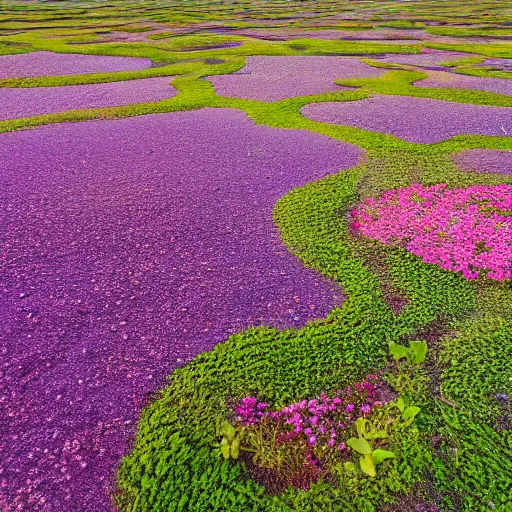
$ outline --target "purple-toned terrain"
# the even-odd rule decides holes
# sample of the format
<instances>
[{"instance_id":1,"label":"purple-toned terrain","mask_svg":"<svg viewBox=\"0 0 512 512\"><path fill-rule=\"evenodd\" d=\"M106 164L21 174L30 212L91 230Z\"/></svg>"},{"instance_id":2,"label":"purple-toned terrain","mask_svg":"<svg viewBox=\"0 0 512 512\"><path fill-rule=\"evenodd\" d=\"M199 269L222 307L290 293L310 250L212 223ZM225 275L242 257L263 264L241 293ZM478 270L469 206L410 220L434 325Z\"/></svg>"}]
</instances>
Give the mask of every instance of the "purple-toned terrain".
<instances>
[{"instance_id":1,"label":"purple-toned terrain","mask_svg":"<svg viewBox=\"0 0 512 512\"><path fill-rule=\"evenodd\" d=\"M423 49L423 53L419 54L387 54L381 57L371 57L385 62L402 64L430 69L441 70L447 70L440 63L450 62L459 60L474 56L473 54L452 51L448 51L429 49Z\"/></svg>"},{"instance_id":2,"label":"purple-toned terrain","mask_svg":"<svg viewBox=\"0 0 512 512\"><path fill-rule=\"evenodd\" d=\"M448 88L467 89L484 90L505 95L512 95L512 80L495 78L470 76L440 71L428 71L428 78L415 82L414 86L421 88Z\"/></svg>"},{"instance_id":3,"label":"purple-toned terrain","mask_svg":"<svg viewBox=\"0 0 512 512\"><path fill-rule=\"evenodd\" d=\"M0 56L0 79L76 74L81 74L138 70L149 68L152 64L151 59L143 58L104 56L75 54L63 54L44 51Z\"/></svg>"},{"instance_id":4,"label":"purple-toned terrain","mask_svg":"<svg viewBox=\"0 0 512 512\"><path fill-rule=\"evenodd\" d=\"M151 78L117 82L82 85L51 87L25 88L0 88L0 119L10 119L27 117L70 110L106 107L158 101L174 96L177 92L173 87L169 85L173 77L156 77Z\"/></svg>"},{"instance_id":5,"label":"purple-toned terrain","mask_svg":"<svg viewBox=\"0 0 512 512\"><path fill-rule=\"evenodd\" d=\"M333 40L379 41L390 44L397 43L404 43L415 44L425 41L449 44L460 44L460 38L431 34L422 29L369 29L349 30L341 28L312 28L283 26L279 27L274 26L266 28L247 27L234 30L230 28L206 28L206 32L214 32L222 34L237 35L266 40L292 40L302 38ZM475 38L464 37L464 43L482 44L482 38ZM485 43L502 43L503 40L492 38L485 38ZM321 27L325 27L324 21Z\"/></svg>"},{"instance_id":6,"label":"purple-toned terrain","mask_svg":"<svg viewBox=\"0 0 512 512\"><path fill-rule=\"evenodd\" d=\"M478 65L479 66L487 67L488 66L497 68L503 71L512 72L512 59L508 58L493 58L487 59L485 61Z\"/></svg>"},{"instance_id":7,"label":"purple-toned terrain","mask_svg":"<svg viewBox=\"0 0 512 512\"><path fill-rule=\"evenodd\" d=\"M263 56L247 57L246 66L238 72L230 75L220 75L209 77L218 95L222 96L235 97L271 102L293 97L340 91L344 88L333 83L335 79L377 77L382 75L384 71L365 64L356 58L321 56L281 56L275 57Z\"/></svg>"},{"instance_id":8,"label":"purple-toned terrain","mask_svg":"<svg viewBox=\"0 0 512 512\"><path fill-rule=\"evenodd\" d=\"M386 133L414 143L433 143L442 141L461 134L479 134L493 136L512 136L512 108L475 105L450 102L426 98L384 95L375 95L358 101L340 102L312 103L302 108L302 114L311 120L335 124L354 126L367 130Z\"/></svg>"},{"instance_id":9,"label":"purple-toned terrain","mask_svg":"<svg viewBox=\"0 0 512 512\"><path fill-rule=\"evenodd\" d=\"M0 350L0 431L9 433L0 439L0 510L4 511L101 512L112 510L106 489L125 448L139 411L172 370L246 326L266 324L280 328L302 326L310 319L323 317L343 299L339 288L302 264L286 250L272 221L272 206L290 189L358 164L363 152L359 148L305 131L280 130L254 124L243 112L224 109L205 109L197 111L143 116L128 119L59 124L0 135L3 272L1 309L3 346Z\"/></svg>"},{"instance_id":10,"label":"purple-toned terrain","mask_svg":"<svg viewBox=\"0 0 512 512\"><path fill-rule=\"evenodd\" d=\"M315 30L306 30L299 28L282 27L276 28L243 28L235 30L215 30L217 33L242 36L265 40L290 40L307 38L310 39L367 41L376 41L388 44L416 44L421 42L418 38L405 35L398 31L378 30L362 30L354 31L329 29Z\"/></svg>"},{"instance_id":11,"label":"purple-toned terrain","mask_svg":"<svg viewBox=\"0 0 512 512\"><path fill-rule=\"evenodd\" d=\"M504 174L512 175L512 151L500 150L474 149L463 151L453 155L454 160L461 169L465 171Z\"/></svg>"}]
</instances>

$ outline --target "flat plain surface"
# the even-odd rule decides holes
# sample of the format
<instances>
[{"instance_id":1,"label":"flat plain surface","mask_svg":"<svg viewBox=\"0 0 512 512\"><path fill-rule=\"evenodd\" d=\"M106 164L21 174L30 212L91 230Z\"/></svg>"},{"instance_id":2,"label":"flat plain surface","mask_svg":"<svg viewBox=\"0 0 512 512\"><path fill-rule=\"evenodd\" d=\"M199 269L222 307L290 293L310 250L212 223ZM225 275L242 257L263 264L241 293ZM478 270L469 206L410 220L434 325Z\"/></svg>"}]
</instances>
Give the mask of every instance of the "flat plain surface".
<instances>
[{"instance_id":1,"label":"flat plain surface","mask_svg":"<svg viewBox=\"0 0 512 512\"><path fill-rule=\"evenodd\" d=\"M271 214L274 203L290 189L358 164L362 150L309 132L279 130L255 124L237 110L204 109L197 111L135 117L123 120L62 124L0 135L0 166L6 170L2 176L5 293L3 334L8 341L3 357L2 391L8 401L9 435L6 439L1 464L9 469L10 492L33 499L43 495L58 512L96 512L109 509L108 480L125 449L125 443L148 393L158 389L173 369L248 326L266 324L281 328L301 326L313 318L323 317L343 299L340 288L303 266L282 244Z\"/></svg>"}]
</instances>

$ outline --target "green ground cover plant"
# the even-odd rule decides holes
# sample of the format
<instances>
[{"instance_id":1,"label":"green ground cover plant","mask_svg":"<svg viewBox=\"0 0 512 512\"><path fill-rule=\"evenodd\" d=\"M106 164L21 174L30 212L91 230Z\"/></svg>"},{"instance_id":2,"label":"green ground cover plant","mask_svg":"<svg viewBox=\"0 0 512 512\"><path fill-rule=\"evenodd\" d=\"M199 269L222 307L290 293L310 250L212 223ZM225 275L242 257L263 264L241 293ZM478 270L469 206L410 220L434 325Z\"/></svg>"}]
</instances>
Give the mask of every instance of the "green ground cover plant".
<instances>
[{"instance_id":1,"label":"green ground cover plant","mask_svg":"<svg viewBox=\"0 0 512 512\"><path fill-rule=\"evenodd\" d=\"M512 58L512 43L508 42L502 42L504 43L482 44L454 44L432 43L425 44L425 46L436 49L442 50L474 53L488 57L497 58Z\"/></svg>"},{"instance_id":2,"label":"green ground cover plant","mask_svg":"<svg viewBox=\"0 0 512 512\"><path fill-rule=\"evenodd\" d=\"M498 435L494 429L478 446L479 451L466 462L465 473L461 475L457 461L451 460L454 448L450 443L457 437L450 423L444 424L446 414L457 414L457 422L470 421L473 411L446 410L446 401L456 398L448 392L449 372L442 377L447 382L436 392L428 369L405 361L390 369L385 353L389 342L400 343L422 333L435 338L435 322L441 322L454 329L449 318L466 318L459 332L473 327L474 321L466 319L477 312L475 285L454 274L420 262L405 252L381 251L381 256L387 260L391 279L405 290L410 301L400 315L396 315L386 302L380 279L370 270L376 248L355 243L347 230L343 230L343 213L358 194L375 190L371 184L362 185L364 175L372 182L372 173L366 168L366 174L343 173L295 190L276 204L276 219L288 247L304 261L341 283L349 296L341 310L336 310L324 321L316 322L296 333L279 333L261 329L246 332L244 341L235 337L216 347L212 353L198 356L203 368L186 367L173 374L169 386L143 417L138 441L145 454L146 468L139 467L137 449L125 460L120 472L121 489L128 494L137 492L140 484L132 485L161 460L157 450L147 453L148 446L156 442L154 426L160 425L164 437L179 429L175 422L184 421L192 446L205 440L204 424L197 440L193 439L194 422L189 416L191 403L199 404L201 395L218 412L222 399L214 406L217 394L224 395L224 405L251 393L279 408L294 400L312 398L358 380L364 373L363 368L388 368L390 383L412 403L421 404L424 412L413 439L403 439L406 458L393 461L391 472L373 481L372 477L341 474L340 487L324 481L313 485L306 491L291 490L271 500L276 510L312 510L316 507L329 506L336 510L376 510L378 503L393 501L396 492L410 492L419 478L431 478L438 486L443 506L459 505L462 510L485 506L486 500L507 503L505 489L510 480L506 475L495 489L483 494L475 488L472 479L488 461L487 479L497 467L486 455L487 444ZM236 391L234 382L242 383L240 378L231 378L222 392L211 390L211 376L205 377L204 387L196 382L195 396L184 399L181 380L188 371L196 375L204 375L210 365L218 371L223 367L215 353L223 350L232 357L230 367L244 369L247 383ZM434 448L421 442L422 435L433 437L444 431L441 445L435 449L443 454L436 459ZM228 408L221 414L193 411L204 418L217 416L219 423L231 416ZM239 510L263 510L271 505L256 501ZM275 347L284 348L286 353L291 356L290 363L281 362ZM338 369L335 374L323 375L320 369L323 365ZM456 379L463 393L473 384ZM453 472L458 472L458 487L449 485ZM254 347L250 362L240 353ZM139 510L157 510L149 500ZM466 443L477 442L478 438L471 432ZM433 180L426 168L420 179ZM486 388L495 391L503 388L493 383ZM380 165L370 160L369 168L379 169ZM474 422L469 424L472 429L482 427ZM340 364L341 353L348 358ZM276 392L278 383L286 386ZM299 356L303 349L309 356ZM505 350L502 361L509 358ZM464 457L469 447L463 446ZM486 364L494 364L491 356ZM444 412L439 421L439 409ZM170 468L174 463L167 459Z\"/></svg>"},{"instance_id":3,"label":"green ground cover plant","mask_svg":"<svg viewBox=\"0 0 512 512\"><path fill-rule=\"evenodd\" d=\"M512 29L504 27L494 26L487 26L475 28L461 27L434 26L426 28L427 32L432 34L459 37L512 37Z\"/></svg>"}]
</instances>

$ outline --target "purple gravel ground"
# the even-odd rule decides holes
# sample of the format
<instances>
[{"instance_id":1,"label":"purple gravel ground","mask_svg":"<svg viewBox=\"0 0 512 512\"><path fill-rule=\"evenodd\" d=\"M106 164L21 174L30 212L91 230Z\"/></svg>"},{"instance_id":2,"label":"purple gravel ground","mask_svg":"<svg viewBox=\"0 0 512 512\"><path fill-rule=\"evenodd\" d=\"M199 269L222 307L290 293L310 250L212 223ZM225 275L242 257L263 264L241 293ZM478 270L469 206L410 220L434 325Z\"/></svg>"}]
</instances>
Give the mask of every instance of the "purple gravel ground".
<instances>
[{"instance_id":1,"label":"purple gravel ground","mask_svg":"<svg viewBox=\"0 0 512 512\"><path fill-rule=\"evenodd\" d=\"M504 58L490 58L492 59L487 59L478 66L489 66L498 68L504 71L512 72L512 59Z\"/></svg>"},{"instance_id":2,"label":"purple gravel ground","mask_svg":"<svg viewBox=\"0 0 512 512\"><path fill-rule=\"evenodd\" d=\"M275 202L292 188L360 163L361 149L311 132L282 130L256 125L242 112L224 109L205 109L197 111L143 116L119 120L67 123L0 135L1 192L3 239L3 346L0 350L0 431L10 433L0 440L0 507L2 511L100 512L112 510L106 490L149 392L161 387L170 371L247 326L267 324L278 328L303 326L308 320L323 317L344 299L338 287L302 265L282 244L271 214Z\"/></svg>"},{"instance_id":3,"label":"purple gravel ground","mask_svg":"<svg viewBox=\"0 0 512 512\"><path fill-rule=\"evenodd\" d=\"M425 40L432 42L451 44L456 44L462 41L454 37L434 35L429 33L422 29L368 29L354 30L332 29L313 29L282 27L258 28L249 28L235 30L212 29L216 32L233 35L238 35L267 40L293 40L299 38L324 39L327 40L338 40L381 41L385 43L392 43L409 42L409 44L415 44L420 43ZM482 43L482 38L464 38L464 42L473 43ZM486 42L502 42L502 40L486 39Z\"/></svg>"},{"instance_id":4,"label":"purple gravel ground","mask_svg":"<svg viewBox=\"0 0 512 512\"><path fill-rule=\"evenodd\" d=\"M265 40L292 40L300 38L334 40L376 41L388 44L417 44L422 43L418 38L404 38L401 33L383 30L364 30L358 31L328 30L309 30L288 28L268 29L256 29L246 28L233 31L222 31L221 33L232 35L237 35Z\"/></svg>"},{"instance_id":5,"label":"purple gravel ground","mask_svg":"<svg viewBox=\"0 0 512 512\"><path fill-rule=\"evenodd\" d=\"M433 68L441 70L447 70L439 64L454 61L475 56L472 54L452 51L448 51L429 49L423 49L424 53L418 54L387 54L382 57L374 57L384 62L404 64L418 67Z\"/></svg>"},{"instance_id":6,"label":"purple gravel ground","mask_svg":"<svg viewBox=\"0 0 512 512\"><path fill-rule=\"evenodd\" d=\"M0 56L0 79L11 78L32 77L77 74L81 74L138 70L149 68L152 64L150 59L144 58L122 57L56 53L44 51Z\"/></svg>"},{"instance_id":7,"label":"purple gravel ground","mask_svg":"<svg viewBox=\"0 0 512 512\"><path fill-rule=\"evenodd\" d=\"M304 106L301 113L311 120L335 124L354 126L367 130L383 132L414 143L433 143L442 141L461 134L479 134L493 136L510 136L512 132L512 108L465 104L425 98L384 95L375 95L359 101L315 103Z\"/></svg>"},{"instance_id":8,"label":"purple gravel ground","mask_svg":"<svg viewBox=\"0 0 512 512\"><path fill-rule=\"evenodd\" d=\"M158 101L174 96L177 92L173 87L169 85L173 78L169 76L108 83L70 86L28 88L0 88L0 119L10 119L28 117L71 110L106 107Z\"/></svg>"},{"instance_id":9,"label":"purple gravel ground","mask_svg":"<svg viewBox=\"0 0 512 512\"><path fill-rule=\"evenodd\" d=\"M244 68L238 72L230 75L219 75L208 78L213 84L218 95L222 96L235 97L271 102L293 97L340 91L342 87L333 83L336 78L356 78L377 77L383 75L383 70L369 66L355 58L320 56L305 56L277 57L260 56L256 57L248 57Z\"/></svg>"},{"instance_id":10,"label":"purple gravel ground","mask_svg":"<svg viewBox=\"0 0 512 512\"><path fill-rule=\"evenodd\" d=\"M506 79L483 77L469 76L440 71L429 71L428 78L415 82L414 86L421 88L449 88L466 89L483 90L505 95L512 95L512 80Z\"/></svg>"},{"instance_id":11,"label":"purple gravel ground","mask_svg":"<svg viewBox=\"0 0 512 512\"><path fill-rule=\"evenodd\" d=\"M512 151L500 150L475 149L463 151L452 156L461 169L466 171L475 172L494 173L501 174L512 175Z\"/></svg>"}]
</instances>

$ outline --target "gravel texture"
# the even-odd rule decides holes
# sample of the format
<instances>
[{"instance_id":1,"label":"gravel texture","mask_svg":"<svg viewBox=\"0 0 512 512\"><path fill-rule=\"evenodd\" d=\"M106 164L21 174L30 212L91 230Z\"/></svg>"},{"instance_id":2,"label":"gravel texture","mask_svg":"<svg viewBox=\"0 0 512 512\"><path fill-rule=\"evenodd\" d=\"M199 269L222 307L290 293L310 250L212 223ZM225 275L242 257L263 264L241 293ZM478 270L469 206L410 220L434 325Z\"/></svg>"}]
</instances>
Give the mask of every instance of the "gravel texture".
<instances>
[{"instance_id":1,"label":"gravel texture","mask_svg":"<svg viewBox=\"0 0 512 512\"><path fill-rule=\"evenodd\" d=\"M86 85L51 87L29 88L0 88L0 119L14 119L64 111L115 106L158 101L174 96L178 92L169 84L173 77L157 77L152 78L126 81Z\"/></svg>"},{"instance_id":2,"label":"gravel texture","mask_svg":"<svg viewBox=\"0 0 512 512\"><path fill-rule=\"evenodd\" d=\"M402 32L382 30L363 30L355 31L324 29L325 30L308 30L292 28L270 28L266 29L250 28L245 28L232 31L220 31L220 33L232 35L237 35L265 40L292 40L300 38L334 40L376 41L388 44L414 44L422 42L418 38L403 37Z\"/></svg>"},{"instance_id":3,"label":"gravel texture","mask_svg":"<svg viewBox=\"0 0 512 512\"><path fill-rule=\"evenodd\" d=\"M381 57L373 57L385 62L404 64L428 69L445 70L447 69L439 64L454 61L467 58L474 56L474 54L451 51L447 51L431 49L423 49L423 53L417 54L387 54Z\"/></svg>"},{"instance_id":4,"label":"gravel texture","mask_svg":"<svg viewBox=\"0 0 512 512\"><path fill-rule=\"evenodd\" d=\"M173 369L247 326L267 324L279 328L303 326L310 319L322 317L343 300L341 289L305 267L286 250L272 221L273 204L290 189L359 163L362 150L306 131L279 130L255 124L242 112L224 109L204 110L135 117L128 119L59 124L0 135L1 192L3 237L2 332L6 344L0 353L0 431L7 433L0 445L0 507L7 502L7 511L101 512L111 510L106 490L133 430L138 412Z\"/></svg>"},{"instance_id":5,"label":"gravel texture","mask_svg":"<svg viewBox=\"0 0 512 512\"><path fill-rule=\"evenodd\" d=\"M244 68L238 72L230 75L219 75L208 78L215 87L216 92L221 96L236 97L270 102L292 97L339 91L343 88L334 84L334 79L376 77L383 75L383 70L371 67L355 58L342 57L306 56L277 57L259 56L257 57L248 57Z\"/></svg>"},{"instance_id":6,"label":"gravel texture","mask_svg":"<svg viewBox=\"0 0 512 512\"><path fill-rule=\"evenodd\" d=\"M144 58L122 57L56 53L44 51L0 56L0 79L13 78L80 74L140 70L150 67L152 63L150 59Z\"/></svg>"},{"instance_id":7,"label":"gravel texture","mask_svg":"<svg viewBox=\"0 0 512 512\"><path fill-rule=\"evenodd\" d=\"M284 27L254 28L247 27L235 30L223 29L217 29L211 30L218 33L234 35L241 35L258 39L271 40L291 40L299 38L324 39L327 40L356 40L379 41L387 43L410 41L410 44L419 43L424 40L435 42L456 44L461 42L458 38L435 35L429 33L422 29L366 29L354 30L332 29L326 28L310 30L302 28ZM470 42L481 43L482 39L472 38ZM471 38L464 38L464 42L468 41Z\"/></svg>"},{"instance_id":8,"label":"gravel texture","mask_svg":"<svg viewBox=\"0 0 512 512\"><path fill-rule=\"evenodd\" d=\"M454 160L461 169L472 172L478 172L504 174L512 175L512 151L498 150L475 149L463 151L453 156Z\"/></svg>"},{"instance_id":9,"label":"gravel texture","mask_svg":"<svg viewBox=\"0 0 512 512\"><path fill-rule=\"evenodd\" d=\"M461 134L480 134L494 136L510 136L512 132L512 108L484 106L458 103L425 98L383 95L373 95L372 97L357 101L317 103L307 105L301 110L304 116L315 121L353 126L367 130L383 132L411 142L420 143L433 143L442 141Z\"/></svg>"},{"instance_id":10,"label":"gravel texture","mask_svg":"<svg viewBox=\"0 0 512 512\"><path fill-rule=\"evenodd\" d=\"M489 66L494 67L503 71L512 72L512 59L504 58L490 58L492 59L487 59L479 65L485 67Z\"/></svg>"},{"instance_id":11,"label":"gravel texture","mask_svg":"<svg viewBox=\"0 0 512 512\"><path fill-rule=\"evenodd\" d=\"M505 95L512 95L512 80L496 78L469 76L440 71L428 71L428 78L414 83L415 87L426 88L447 88L468 89L483 90L497 93Z\"/></svg>"}]
</instances>

